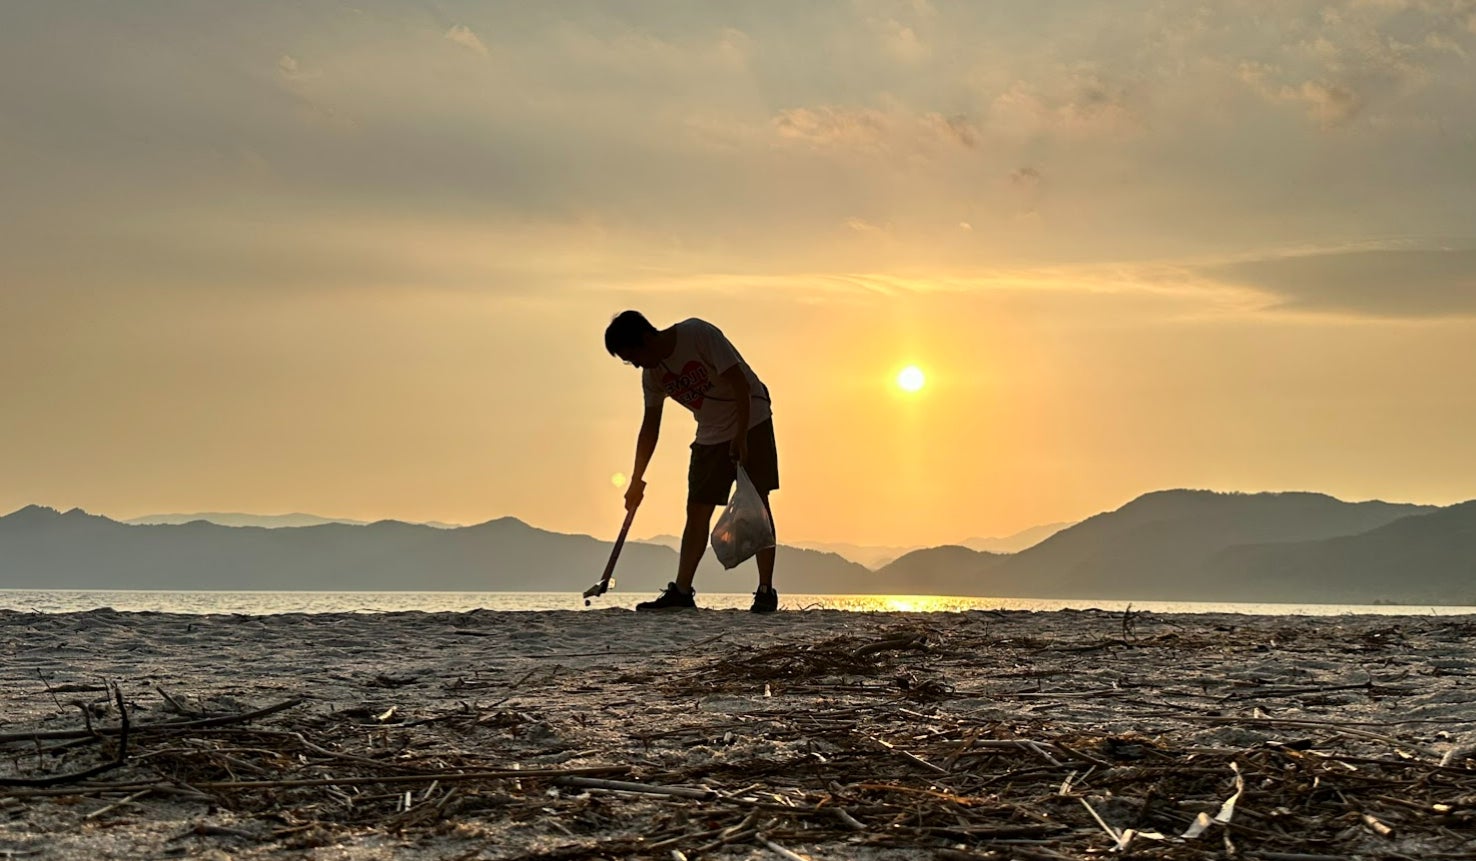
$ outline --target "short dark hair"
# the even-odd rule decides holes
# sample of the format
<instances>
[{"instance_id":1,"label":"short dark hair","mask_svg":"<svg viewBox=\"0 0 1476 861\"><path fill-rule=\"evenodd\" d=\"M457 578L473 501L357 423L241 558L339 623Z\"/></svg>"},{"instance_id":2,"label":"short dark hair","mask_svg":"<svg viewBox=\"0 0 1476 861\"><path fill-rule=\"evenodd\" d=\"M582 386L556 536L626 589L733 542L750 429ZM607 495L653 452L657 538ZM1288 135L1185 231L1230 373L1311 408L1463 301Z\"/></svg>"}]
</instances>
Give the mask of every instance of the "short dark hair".
<instances>
[{"instance_id":1,"label":"short dark hair","mask_svg":"<svg viewBox=\"0 0 1476 861\"><path fill-rule=\"evenodd\" d=\"M641 346L647 335L655 336L659 332L639 311L627 310L615 315L605 331L605 345L610 355L617 355L618 351L631 349Z\"/></svg>"}]
</instances>

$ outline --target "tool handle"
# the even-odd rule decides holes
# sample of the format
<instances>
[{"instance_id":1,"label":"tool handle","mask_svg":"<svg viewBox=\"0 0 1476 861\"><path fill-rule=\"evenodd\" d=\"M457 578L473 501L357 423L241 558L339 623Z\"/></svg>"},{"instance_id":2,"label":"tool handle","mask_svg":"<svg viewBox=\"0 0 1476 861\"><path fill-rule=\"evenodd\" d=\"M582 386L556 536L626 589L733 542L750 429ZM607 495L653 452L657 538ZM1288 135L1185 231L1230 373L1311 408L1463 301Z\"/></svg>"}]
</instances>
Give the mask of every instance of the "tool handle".
<instances>
[{"instance_id":1,"label":"tool handle","mask_svg":"<svg viewBox=\"0 0 1476 861\"><path fill-rule=\"evenodd\" d=\"M633 521L636 509L631 507L627 513L620 531L615 542L606 567L599 582L584 593L586 598L604 594L607 590L619 555Z\"/></svg>"},{"instance_id":2,"label":"tool handle","mask_svg":"<svg viewBox=\"0 0 1476 861\"><path fill-rule=\"evenodd\" d=\"M628 511L620 531L615 542L605 570L601 578L602 582L608 582L613 573L617 560L632 524L636 509L632 508Z\"/></svg>"}]
</instances>

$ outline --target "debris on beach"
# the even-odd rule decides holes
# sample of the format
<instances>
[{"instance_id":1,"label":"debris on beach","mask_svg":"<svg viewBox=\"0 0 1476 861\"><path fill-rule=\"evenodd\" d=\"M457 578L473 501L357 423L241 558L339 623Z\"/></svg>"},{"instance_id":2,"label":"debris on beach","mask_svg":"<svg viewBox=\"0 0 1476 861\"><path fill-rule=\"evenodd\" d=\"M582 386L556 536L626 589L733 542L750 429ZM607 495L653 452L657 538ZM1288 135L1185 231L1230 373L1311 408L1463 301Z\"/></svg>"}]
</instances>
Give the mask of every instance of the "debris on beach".
<instances>
[{"instance_id":1,"label":"debris on beach","mask_svg":"<svg viewBox=\"0 0 1476 861\"><path fill-rule=\"evenodd\" d=\"M287 858L306 850L367 846L370 835L397 846L396 857L540 861L581 858L804 858L1085 859L1109 856L1186 859L1476 859L1476 767L1471 676L1447 661L1452 652L1476 647L1476 624L1442 619L1340 620L1337 625L1242 618L1222 627L1189 617L1080 615L1052 631L1001 615L917 616L821 626L797 636L777 626L762 641L733 644L710 636L653 663L647 655L567 672L560 655L494 674L436 676L424 667L383 666L354 678L357 701L300 694L223 710L213 693L120 680L70 689L38 679L31 695L52 699L55 710L26 726L0 726L0 816L27 826L0 831L6 857L49 857L43 827L89 832L116 842L119 858L159 851L187 859L224 846L234 858ZM1462 719L1441 719L1430 704L1457 703Z\"/></svg>"}]
</instances>

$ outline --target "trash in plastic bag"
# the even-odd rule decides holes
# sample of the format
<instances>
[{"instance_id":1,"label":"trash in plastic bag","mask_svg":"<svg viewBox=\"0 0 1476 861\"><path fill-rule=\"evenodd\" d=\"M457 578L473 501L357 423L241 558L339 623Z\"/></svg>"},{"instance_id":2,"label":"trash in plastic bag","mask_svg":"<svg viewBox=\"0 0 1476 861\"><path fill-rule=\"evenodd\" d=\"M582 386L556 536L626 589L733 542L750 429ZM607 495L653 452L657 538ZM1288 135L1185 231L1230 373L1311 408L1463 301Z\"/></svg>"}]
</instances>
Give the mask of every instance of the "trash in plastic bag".
<instances>
[{"instance_id":1,"label":"trash in plastic bag","mask_svg":"<svg viewBox=\"0 0 1476 861\"><path fill-rule=\"evenodd\" d=\"M711 534L711 544L716 556L725 569L732 569L760 551L775 546L775 534L772 522L761 496L743 468L739 466L737 470L736 487L732 498L720 516Z\"/></svg>"}]
</instances>

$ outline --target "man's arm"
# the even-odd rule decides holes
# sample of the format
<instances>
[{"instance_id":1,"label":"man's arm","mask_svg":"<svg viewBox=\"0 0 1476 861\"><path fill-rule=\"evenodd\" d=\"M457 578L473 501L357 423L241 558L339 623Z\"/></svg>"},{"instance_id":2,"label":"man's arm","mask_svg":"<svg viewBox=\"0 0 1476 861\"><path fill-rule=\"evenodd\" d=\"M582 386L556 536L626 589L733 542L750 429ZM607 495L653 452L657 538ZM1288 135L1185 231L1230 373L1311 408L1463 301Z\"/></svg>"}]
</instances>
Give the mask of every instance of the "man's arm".
<instances>
[{"instance_id":1,"label":"man's arm","mask_svg":"<svg viewBox=\"0 0 1476 861\"><path fill-rule=\"evenodd\" d=\"M720 376L731 388L734 394L734 404L737 414L737 426L734 438L730 446L731 455L741 464L747 462L747 432L750 419L751 393L744 366L741 362L723 371Z\"/></svg>"},{"instance_id":2,"label":"man's arm","mask_svg":"<svg viewBox=\"0 0 1476 861\"><path fill-rule=\"evenodd\" d=\"M645 487L644 474L655 451L658 442L663 410L663 401L658 400L647 403L638 436L634 463L630 483L625 495L627 509L631 510L639 506L642 500Z\"/></svg>"}]
</instances>

